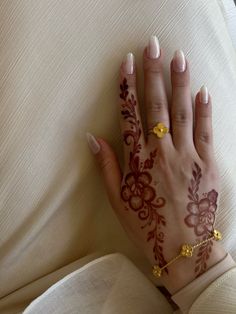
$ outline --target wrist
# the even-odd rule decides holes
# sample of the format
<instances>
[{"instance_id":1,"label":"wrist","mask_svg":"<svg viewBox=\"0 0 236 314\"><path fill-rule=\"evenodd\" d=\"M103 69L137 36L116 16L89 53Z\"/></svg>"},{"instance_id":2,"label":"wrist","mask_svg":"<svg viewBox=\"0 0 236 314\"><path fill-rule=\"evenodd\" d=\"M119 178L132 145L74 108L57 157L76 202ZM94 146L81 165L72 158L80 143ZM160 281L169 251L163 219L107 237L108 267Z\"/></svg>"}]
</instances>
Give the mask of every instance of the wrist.
<instances>
[{"instance_id":1,"label":"wrist","mask_svg":"<svg viewBox=\"0 0 236 314\"><path fill-rule=\"evenodd\" d=\"M182 257L174 262L174 263L168 266L168 274L164 271L161 278L162 282L165 287L171 294L175 293L191 282L196 279L197 275L195 271L198 251L194 251L193 256L190 258L186 257ZM225 257L227 253L221 245L213 240L213 244L211 249L211 253L207 262L204 266L205 266L201 273L202 274L208 271L211 267L215 265L219 262Z\"/></svg>"}]
</instances>

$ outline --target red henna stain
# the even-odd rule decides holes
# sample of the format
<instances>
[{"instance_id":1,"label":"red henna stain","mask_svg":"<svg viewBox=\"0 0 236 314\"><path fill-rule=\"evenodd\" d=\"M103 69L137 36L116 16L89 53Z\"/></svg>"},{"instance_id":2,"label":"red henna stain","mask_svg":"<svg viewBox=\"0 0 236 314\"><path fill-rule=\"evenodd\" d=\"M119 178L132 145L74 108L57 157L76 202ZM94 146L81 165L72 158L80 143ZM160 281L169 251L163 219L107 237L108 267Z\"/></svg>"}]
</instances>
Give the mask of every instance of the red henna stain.
<instances>
[{"instance_id":1,"label":"red henna stain","mask_svg":"<svg viewBox=\"0 0 236 314\"><path fill-rule=\"evenodd\" d=\"M121 105L122 107L121 113L124 119L128 121L131 127L130 129L124 132L124 142L129 146L133 145L130 152L129 165L130 172L125 177L123 186L121 188L121 196L123 201L127 203L129 208L138 214L138 218L146 223L140 227L143 229L149 226L149 230L147 234L147 242L153 241L153 251L155 260L159 262L159 266L162 267L167 263L164 257L163 252L164 234L161 230L161 226L163 227L167 224L164 216L157 211L164 206L166 201L161 197L157 197L155 189L153 187L152 177L148 170L153 168L155 158L157 155L157 149L153 150L150 154L148 158L143 161L140 160L139 154L142 147L139 141L141 134L140 122L137 117L135 109L137 103L133 94L128 97L129 94L127 80L125 77L120 87L120 98L125 102ZM167 267L164 272L168 273Z\"/></svg>"},{"instance_id":2,"label":"red henna stain","mask_svg":"<svg viewBox=\"0 0 236 314\"><path fill-rule=\"evenodd\" d=\"M187 226L194 229L195 235L199 236L201 241L206 240L214 229L215 214L217 207L217 203L218 193L213 189L206 193L202 193L202 198L200 199L198 192L201 178L202 176L201 169L196 162L194 164L195 170L194 168L192 172L193 177L190 182L190 185L188 189L188 197L190 201L187 205L187 210L189 214L185 218L184 220ZM210 241L205 244L199 247L197 256L196 265L195 269L196 277L200 276L207 268L207 261L210 257L210 254L212 250L213 242L214 241Z\"/></svg>"}]
</instances>

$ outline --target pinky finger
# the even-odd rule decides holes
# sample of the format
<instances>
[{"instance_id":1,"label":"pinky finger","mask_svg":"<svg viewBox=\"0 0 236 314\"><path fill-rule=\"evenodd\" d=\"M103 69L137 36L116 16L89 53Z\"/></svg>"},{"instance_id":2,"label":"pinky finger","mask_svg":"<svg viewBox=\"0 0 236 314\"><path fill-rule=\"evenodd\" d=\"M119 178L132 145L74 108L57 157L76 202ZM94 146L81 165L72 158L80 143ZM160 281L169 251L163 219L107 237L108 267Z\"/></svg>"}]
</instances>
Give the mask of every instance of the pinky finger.
<instances>
[{"instance_id":1,"label":"pinky finger","mask_svg":"<svg viewBox=\"0 0 236 314\"><path fill-rule=\"evenodd\" d=\"M196 149L201 159L207 162L211 161L213 158L213 142L212 119L212 109L211 98L208 92L207 87L202 86L199 93L197 94L195 102L195 125L194 140Z\"/></svg>"}]
</instances>

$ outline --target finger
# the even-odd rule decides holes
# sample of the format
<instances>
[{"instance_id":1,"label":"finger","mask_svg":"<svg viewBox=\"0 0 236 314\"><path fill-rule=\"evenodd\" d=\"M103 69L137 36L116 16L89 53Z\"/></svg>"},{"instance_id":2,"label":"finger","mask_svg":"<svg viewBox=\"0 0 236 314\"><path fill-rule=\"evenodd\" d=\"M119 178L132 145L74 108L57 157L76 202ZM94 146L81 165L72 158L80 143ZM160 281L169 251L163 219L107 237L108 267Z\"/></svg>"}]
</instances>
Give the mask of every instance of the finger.
<instances>
[{"instance_id":1,"label":"finger","mask_svg":"<svg viewBox=\"0 0 236 314\"><path fill-rule=\"evenodd\" d=\"M208 161L213 159L213 143L212 120L212 110L211 99L205 86L202 86L199 93L197 94L195 102L195 121L196 121L195 125L194 140L196 149L199 155L203 160Z\"/></svg>"},{"instance_id":2,"label":"finger","mask_svg":"<svg viewBox=\"0 0 236 314\"><path fill-rule=\"evenodd\" d=\"M182 51L176 51L173 59L171 63L171 71L172 93L171 122L172 120L172 136L175 147L179 150L185 150L190 147L194 148L193 139L193 118L192 103L190 85L190 76L188 63Z\"/></svg>"},{"instance_id":3,"label":"finger","mask_svg":"<svg viewBox=\"0 0 236 314\"><path fill-rule=\"evenodd\" d=\"M89 146L97 161L102 174L102 175L108 195L110 201L113 208L117 208L117 204L119 204L120 200L120 190L122 175L118 160L113 150L107 142L100 138L96 138L91 134L87 132L87 138Z\"/></svg>"},{"instance_id":4,"label":"finger","mask_svg":"<svg viewBox=\"0 0 236 314\"><path fill-rule=\"evenodd\" d=\"M127 166L132 145L134 141L142 146L146 143L145 142L138 101L136 85L136 69L135 65L134 56L131 52L126 57L125 61L122 64L120 70L120 114L121 112L120 118L121 132L123 136L124 145L124 149L125 163Z\"/></svg>"},{"instance_id":5,"label":"finger","mask_svg":"<svg viewBox=\"0 0 236 314\"><path fill-rule=\"evenodd\" d=\"M156 135L151 132L153 128L158 122L163 122L169 129L169 121L168 104L165 86L163 76L162 68L163 58L163 54L161 49L160 49L158 40L156 36L151 36L148 47L145 48L143 56L144 73L145 99L147 126L150 141L151 140L154 139L157 143L166 147L167 143L171 141L171 137L168 133L161 141L157 141Z\"/></svg>"}]
</instances>

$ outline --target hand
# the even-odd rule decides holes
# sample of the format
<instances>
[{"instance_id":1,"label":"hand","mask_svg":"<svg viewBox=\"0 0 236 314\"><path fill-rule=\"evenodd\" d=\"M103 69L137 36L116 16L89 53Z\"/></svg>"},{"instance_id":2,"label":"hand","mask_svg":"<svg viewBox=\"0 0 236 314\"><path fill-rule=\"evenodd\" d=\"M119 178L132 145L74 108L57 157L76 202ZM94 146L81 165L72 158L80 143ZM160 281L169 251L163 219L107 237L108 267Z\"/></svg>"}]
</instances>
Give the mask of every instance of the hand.
<instances>
[{"instance_id":1,"label":"hand","mask_svg":"<svg viewBox=\"0 0 236 314\"><path fill-rule=\"evenodd\" d=\"M194 244L209 237L213 229L219 198L219 178L213 150L211 100L206 87L202 87L195 100L195 119L194 119L191 95L189 65L182 51L176 51L171 65L172 101L168 104L162 69L163 59L163 53L155 37L151 37L149 46L145 48L143 56L145 103L147 128L146 133L141 121L136 86L136 68L133 55L128 54L120 69L120 93L119 102L121 129L124 145L124 168L122 174L116 157L111 147L101 138L96 139L89 135L89 141L93 148L102 171L111 204L126 231L131 238L144 252L152 265L157 264L161 267L174 257L179 254L181 245L185 243ZM201 274L224 257L226 253L217 241L210 241L195 250L192 258L181 258L165 269L161 278L164 284L172 294ZM160 138L151 131L158 122L162 122L170 131Z\"/></svg>"}]
</instances>

